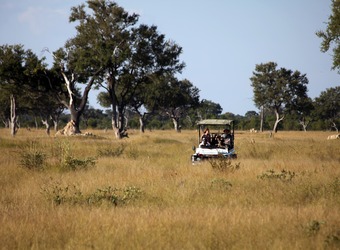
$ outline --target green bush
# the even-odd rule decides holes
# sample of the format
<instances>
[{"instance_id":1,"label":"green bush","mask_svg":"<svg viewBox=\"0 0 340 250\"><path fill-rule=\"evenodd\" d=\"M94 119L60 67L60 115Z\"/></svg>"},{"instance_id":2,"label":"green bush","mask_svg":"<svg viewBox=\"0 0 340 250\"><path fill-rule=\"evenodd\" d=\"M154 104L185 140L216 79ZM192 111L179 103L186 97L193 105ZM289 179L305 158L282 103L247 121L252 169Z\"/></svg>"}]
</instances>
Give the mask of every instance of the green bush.
<instances>
[{"instance_id":1,"label":"green bush","mask_svg":"<svg viewBox=\"0 0 340 250\"><path fill-rule=\"evenodd\" d=\"M68 142L64 142L66 143L60 143L59 146L60 154L58 155L59 159L59 166L61 170L69 171L70 170L74 171L77 170L85 170L89 168L90 167L95 166L96 163L95 158L91 157L87 157L83 159L80 159L73 156L70 146Z\"/></svg>"},{"instance_id":2,"label":"green bush","mask_svg":"<svg viewBox=\"0 0 340 250\"><path fill-rule=\"evenodd\" d=\"M62 185L59 181L55 181L47 184L42 187L42 192L46 199L52 201L56 205L66 204L77 205L94 205L96 206L104 204L114 205L115 206L127 204L141 197L142 191L138 188L134 186L128 186L124 188L117 188L109 186L104 188L99 188L94 192L86 195L82 193L80 189L75 185Z\"/></svg>"},{"instance_id":3,"label":"green bush","mask_svg":"<svg viewBox=\"0 0 340 250\"><path fill-rule=\"evenodd\" d=\"M79 188L75 185L70 185L62 186L60 182L56 181L56 182L51 183L42 187L42 192L45 197L49 200L53 202L53 204L58 205L65 203L76 204L82 203L82 200L85 198Z\"/></svg>"},{"instance_id":4,"label":"green bush","mask_svg":"<svg viewBox=\"0 0 340 250\"><path fill-rule=\"evenodd\" d=\"M33 170L42 170L44 167L46 158L46 154L39 149L39 144L35 141L29 141L23 145L20 150L20 165L25 168Z\"/></svg>"}]
</instances>

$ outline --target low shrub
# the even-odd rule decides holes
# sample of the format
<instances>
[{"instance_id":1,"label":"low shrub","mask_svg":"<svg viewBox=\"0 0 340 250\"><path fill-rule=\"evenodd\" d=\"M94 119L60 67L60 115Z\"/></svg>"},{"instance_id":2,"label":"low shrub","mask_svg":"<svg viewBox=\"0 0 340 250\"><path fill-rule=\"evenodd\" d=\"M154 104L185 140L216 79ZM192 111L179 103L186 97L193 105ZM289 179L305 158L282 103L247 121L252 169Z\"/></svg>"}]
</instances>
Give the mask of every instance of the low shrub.
<instances>
[{"instance_id":1,"label":"low shrub","mask_svg":"<svg viewBox=\"0 0 340 250\"><path fill-rule=\"evenodd\" d=\"M229 172L233 173L234 172L240 168L240 163L234 163L233 160L232 160L228 158L224 158L220 157L222 158L209 159L209 162L211 166L214 170L225 172Z\"/></svg>"},{"instance_id":2,"label":"low shrub","mask_svg":"<svg viewBox=\"0 0 340 250\"><path fill-rule=\"evenodd\" d=\"M126 145L124 144L120 144L116 147L108 147L96 150L99 157L118 157L122 155L126 147Z\"/></svg>"},{"instance_id":3,"label":"low shrub","mask_svg":"<svg viewBox=\"0 0 340 250\"><path fill-rule=\"evenodd\" d=\"M59 146L60 153L58 156L59 166L60 170L69 171L81 170L85 170L89 168L90 167L95 166L96 162L95 158L91 157L87 157L83 159L81 159L74 157L71 151L71 148L68 142L63 142L65 143L60 143Z\"/></svg>"},{"instance_id":4,"label":"low shrub","mask_svg":"<svg viewBox=\"0 0 340 250\"><path fill-rule=\"evenodd\" d=\"M320 231L322 223L323 224L325 224L325 222L320 222L316 220L313 220L309 222L304 226L305 232L306 232L308 236L313 236L315 235Z\"/></svg>"},{"instance_id":5,"label":"low shrub","mask_svg":"<svg viewBox=\"0 0 340 250\"><path fill-rule=\"evenodd\" d=\"M39 144L35 141L29 141L22 146L21 145L20 152L20 165L25 168L33 170L42 170L44 167L46 160L46 154L39 149Z\"/></svg>"},{"instance_id":6,"label":"low shrub","mask_svg":"<svg viewBox=\"0 0 340 250\"><path fill-rule=\"evenodd\" d=\"M227 190L231 189L232 185L231 182L223 178L216 178L211 181L211 188L221 189L222 190Z\"/></svg>"},{"instance_id":7,"label":"low shrub","mask_svg":"<svg viewBox=\"0 0 340 250\"><path fill-rule=\"evenodd\" d=\"M65 203L73 204L77 204L82 203L84 197L82 193L79 188L75 185L64 185L64 186L59 182L53 182L53 183L46 185L40 189L42 189L42 191L43 195L49 200L53 202L53 204L58 205Z\"/></svg>"},{"instance_id":8,"label":"low shrub","mask_svg":"<svg viewBox=\"0 0 340 250\"><path fill-rule=\"evenodd\" d=\"M295 172L287 171L283 169L281 172L276 172L272 169L270 169L258 176L257 176L258 178L263 180L266 179L274 179L284 181L290 181L296 176Z\"/></svg>"},{"instance_id":9,"label":"low shrub","mask_svg":"<svg viewBox=\"0 0 340 250\"><path fill-rule=\"evenodd\" d=\"M94 192L86 195L82 193L80 189L75 185L63 185L59 182L53 182L42 187L42 192L46 199L52 201L54 205L69 204L73 205L77 204L96 205L101 205L105 203L116 206L121 205L127 204L137 199L141 196L142 192L140 189L134 186L128 186L124 188L117 188L109 186L104 188L99 188Z\"/></svg>"}]
</instances>

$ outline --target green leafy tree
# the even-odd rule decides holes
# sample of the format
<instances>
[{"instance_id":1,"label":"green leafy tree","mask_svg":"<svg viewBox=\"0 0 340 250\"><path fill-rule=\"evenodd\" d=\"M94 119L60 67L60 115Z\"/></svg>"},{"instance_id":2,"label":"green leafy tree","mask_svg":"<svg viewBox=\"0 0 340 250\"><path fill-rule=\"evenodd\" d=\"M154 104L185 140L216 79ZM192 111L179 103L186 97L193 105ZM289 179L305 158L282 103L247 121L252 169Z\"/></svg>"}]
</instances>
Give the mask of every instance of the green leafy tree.
<instances>
[{"instance_id":1,"label":"green leafy tree","mask_svg":"<svg viewBox=\"0 0 340 250\"><path fill-rule=\"evenodd\" d=\"M246 112L244 118L242 119L245 124L245 126L247 129L258 128L260 124L259 125L260 118L259 114L255 111L251 110Z\"/></svg>"},{"instance_id":2,"label":"green leafy tree","mask_svg":"<svg viewBox=\"0 0 340 250\"><path fill-rule=\"evenodd\" d=\"M214 103L214 102L209 100L203 99L199 104L198 108L196 109L197 111L197 115L201 120L203 119L216 118L220 116L223 110L219 103Z\"/></svg>"},{"instance_id":3,"label":"green leafy tree","mask_svg":"<svg viewBox=\"0 0 340 250\"><path fill-rule=\"evenodd\" d=\"M245 113L245 117L249 119L253 118L254 117L258 117L259 114L255 111L251 110L253 111L248 111Z\"/></svg>"},{"instance_id":4,"label":"green leafy tree","mask_svg":"<svg viewBox=\"0 0 340 250\"><path fill-rule=\"evenodd\" d=\"M221 115L221 119L224 119L235 120L236 116L234 113L228 112L226 112Z\"/></svg>"},{"instance_id":5,"label":"green leafy tree","mask_svg":"<svg viewBox=\"0 0 340 250\"><path fill-rule=\"evenodd\" d=\"M188 128L195 128L197 123L199 120L208 119L219 118L221 114L223 109L222 108L219 104L209 100L204 99L200 101L199 100L198 106L194 106L186 111L186 119L181 121L183 121L183 127Z\"/></svg>"},{"instance_id":6,"label":"green leafy tree","mask_svg":"<svg viewBox=\"0 0 340 250\"><path fill-rule=\"evenodd\" d=\"M45 65L37 70L35 75L30 78L32 84L29 85L25 94L26 98L25 103L26 113L34 117L36 121L36 128L38 125L37 120L38 122L39 118L46 128L46 132L49 136L51 127L53 122L55 131L57 130L58 120L65 108L59 100L55 94L55 92L58 92L61 87L62 83L61 79L57 77L56 73L50 70L46 69L46 65ZM56 85L59 85L58 89ZM33 63L37 64L38 62Z\"/></svg>"},{"instance_id":7,"label":"green leafy tree","mask_svg":"<svg viewBox=\"0 0 340 250\"><path fill-rule=\"evenodd\" d=\"M95 82L98 78L99 73L101 73L102 69L100 65L93 67L90 66L86 67L82 64L85 63L84 54L85 52L75 45L71 45L69 40L64 47L66 48L61 48L54 52L53 51L54 63L51 72L55 72L60 76L57 77L49 75L48 77L55 96L61 104L70 111L71 123L74 128L74 133L81 133L79 126L80 124L80 119L87 105L89 93ZM81 95L79 84L85 84ZM81 62L78 60L84 60Z\"/></svg>"},{"instance_id":8,"label":"green leafy tree","mask_svg":"<svg viewBox=\"0 0 340 250\"><path fill-rule=\"evenodd\" d=\"M95 128L99 126L103 120L104 120L108 117L107 114L104 114L103 110L97 109L92 108L94 107L86 107L86 108L83 115L84 116L83 118L84 124L86 128L89 126L93 128Z\"/></svg>"},{"instance_id":9,"label":"green leafy tree","mask_svg":"<svg viewBox=\"0 0 340 250\"><path fill-rule=\"evenodd\" d=\"M15 136L19 127L18 120L18 113L27 111L30 107L29 104L34 97L34 89L39 81L39 74L44 70L45 66L43 62L44 59L40 59L30 50L25 50L22 45L4 45L0 47L0 97L5 105L3 108L6 109L9 107L10 111L4 109L1 113L4 115L9 114L8 122L12 136ZM7 97L9 101L4 101Z\"/></svg>"},{"instance_id":10,"label":"green leafy tree","mask_svg":"<svg viewBox=\"0 0 340 250\"><path fill-rule=\"evenodd\" d=\"M72 58L68 60L75 70L82 72L84 76L98 76L94 83L108 93L109 98L112 111L112 127L117 138L123 137L126 133L125 112L138 91L143 90L145 85L150 83L149 77L169 72L173 74L181 71L184 66L179 60L179 56L183 49L173 42L165 40L165 36L157 32L157 26L137 25L138 19L138 14L130 14L116 4L115 2L103 0L88 0L86 8L84 4L77 7L73 7L71 11L70 21L79 23L76 27L77 31L77 35L66 43L66 52ZM89 83L86 87L92 87Z\"/></svg>"},{"instance_id":11,"label":"green leafy tree","mask_svg":"<svg viewBox=\"0 0 340 250\"><path fill-rule=\"evenodd\" d=\"M338 123L340 119L340 87L338 86L333 88L329 88L322 92L321 93L319 97L315 98L315 102L314 106L315 108L314 113L318 118L323 120L330 124L330 126L336 130L338 132Z\"/></svg>"},{"instance_id":12,"label":"green leafy tree","mask_svg":"<svg viewBox=\"0 0 340 250\"><path fill-rule=\"evenodd\" d=\"M256 65L255 70L252 77L250 78L254 93L254 99L255 105L259 108L262 106L271 110L275 113L276 120L273 127L273 132L277 133L278 124L285 118L285 114L291 110L299 107L299 103L307 97L307 88L308 80L305 74L302 74L298 71L294 71L283 68L277 69L277 64L273 62L268 62L270 63Z\"/></svg>"},{"instance_id":13,"label":"green leafy tree","mask_svg":"<svg viewBox=\"0 0 340 250\"><path fill-rule=\"evenodd\" d=\"M323 52L327 52L328 51L332 48L333 52L333 65L332 69L338 69L338 72L340 72L340 0L332 0L332 12L328 19L326 31L319 31L315 34L322 39L321 47L321 51Z\"/></svg>"},{"instance_id":14,"label":"green leafy tree","mask_svg":"<svg viewBox=\"0 0 340 250\"><path fill-rule=\"evenodd\" d=\"M192 108L197 108L199 104L199 89L192 84L189 80L179 80L173 76L166 76L163 78L158 80L158 81L154 86L153 91L151 91L148 99L146 103L146 108L149 110L157 110L157 112L170 118L173 122L174 128L177 132L180 132L180 119Z\"/></svg>"},{"instance_id":15,"label":"green leafy tree","mask_svg":"<svg viewBox=\"0 0 340 250\"><path fill-rule=\"evenodd\" d=\"M302 129L306 132L308 127L313 120L312 113L314 109L314 105L312 99L306 96L303 97L305 98L300 98L296 100L296 103L294 103L289 107L291 111L291 115L295 118L296 118L298 122L302 127Z\"/></svg>"},{"instance_id":16,"label":"green leafy tree","mask_svg":"<svg viewBox=\"0 0 340 250\"><path fill-rule=\"evenodd\" d=\"M10 123L9 119L10 115L10 99L9 99L7 91L4 90L0 82L0 90L1 88L0 95L0 116L2 123L4 126L4 127L8 128L10 127Z\"/></svg>"}]
</instances>

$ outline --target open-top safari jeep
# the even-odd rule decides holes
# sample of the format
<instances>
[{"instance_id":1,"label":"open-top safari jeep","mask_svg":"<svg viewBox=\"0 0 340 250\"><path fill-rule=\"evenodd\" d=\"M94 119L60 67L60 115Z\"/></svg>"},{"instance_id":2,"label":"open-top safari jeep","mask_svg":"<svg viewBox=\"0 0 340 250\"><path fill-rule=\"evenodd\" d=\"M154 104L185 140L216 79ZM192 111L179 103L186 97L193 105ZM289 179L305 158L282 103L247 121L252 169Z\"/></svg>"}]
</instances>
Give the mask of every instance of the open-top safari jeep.
<instances>
[{"instance_id":1,"label":"open-top safari jeep","mask_svg":"<svg viewBox=\"0 0 340 250\"><path fill-rule=\"evenodd\" d=\"M193 164L200 161L207 159L223 157L224 158L238 158L234 148L234 120L218 119L205 119L207 120L202 120L197 123L198 129L198 147L193 146L194 153L191 158ZM209 132L204 132L202 131L206 131L209 130Z\"/></svg>"}]
</instances>

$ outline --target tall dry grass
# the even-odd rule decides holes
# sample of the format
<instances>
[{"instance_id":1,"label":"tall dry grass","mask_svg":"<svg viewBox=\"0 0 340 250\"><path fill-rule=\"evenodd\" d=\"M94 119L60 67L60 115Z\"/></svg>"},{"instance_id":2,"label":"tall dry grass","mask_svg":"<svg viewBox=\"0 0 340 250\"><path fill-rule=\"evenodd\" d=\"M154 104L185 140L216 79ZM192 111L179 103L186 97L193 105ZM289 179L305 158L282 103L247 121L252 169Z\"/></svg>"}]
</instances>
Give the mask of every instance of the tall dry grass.
<instances>
[{"instance_id":1,"label":"tall dry grass","mask_svg":"<svg viewBox=\"0 0 340 250\"><path fill-rule=\"evenodd\" d=\"M149 131L142 135L135 131L130 131L130 138L119 141L113 138L113 134L100 131L90 131L97 136L89 137L54 138L46 136L42 130L20 131L13 139L8 130L2 129L0 133L0 249L340 249L340 140L327 141L327 132L280 132L271 137L266 133L251 134L239 130L236 135L236 149L239 157L231 164L239 164L239 169L233 172L214 170L208 161L194 167L190 162L191 148L197 141L196 131L183 131L179 134L172 131ZM95 159L95 165L77 169L66 169L62 163L65 151L75 165L80 164L85 159ZM35 169L28 168L22 160L27 154L44 155L43 165Z\"/></svg>"}]
</instances>

